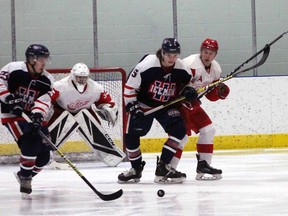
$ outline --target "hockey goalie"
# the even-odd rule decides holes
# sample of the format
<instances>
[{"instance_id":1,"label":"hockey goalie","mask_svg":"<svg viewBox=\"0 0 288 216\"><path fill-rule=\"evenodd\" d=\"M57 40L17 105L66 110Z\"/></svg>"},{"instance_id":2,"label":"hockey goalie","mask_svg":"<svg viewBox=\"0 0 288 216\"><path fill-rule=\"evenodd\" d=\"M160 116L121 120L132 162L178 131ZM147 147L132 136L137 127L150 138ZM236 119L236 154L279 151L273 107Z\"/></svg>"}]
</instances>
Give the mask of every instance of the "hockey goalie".
<instances>
[{"instance_id":1,"label":"hockey goalie","mask_svg":"<svg viewBox=\"0 0 288 216\"><path fill-rule=\"evenodd\" d=\"M47 117L49 120L48 124L52 142L58 147L59 147L76 131L92 149L100 160L102 160L107 166L116 166L126 157L125 153L118 148L105 130L101 125L100 118L108 122L111 127L115 126L118 116L118 110L117 105L113 101L109 93L105 91L104 87L89 77L90 71L88 67L83 63L78 63L73 66L70 74L66 77L54 83L53 91L46 95L40 98L45 103L51 107L48 112Z\"/></svg>"}]
</instances>

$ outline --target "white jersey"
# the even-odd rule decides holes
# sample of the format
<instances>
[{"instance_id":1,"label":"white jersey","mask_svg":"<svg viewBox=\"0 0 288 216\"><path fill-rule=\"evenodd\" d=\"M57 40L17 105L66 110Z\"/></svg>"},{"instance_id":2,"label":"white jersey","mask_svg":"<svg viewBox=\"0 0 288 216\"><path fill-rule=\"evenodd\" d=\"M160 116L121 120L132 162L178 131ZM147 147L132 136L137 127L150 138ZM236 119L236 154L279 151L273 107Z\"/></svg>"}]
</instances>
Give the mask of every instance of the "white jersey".
<instances>
[{"instance_id":1,"label":"white jersey","mask_svg":"<svg viewBox=\"0 0 288 216\"><path fill-rule=\"evenodd\" d=\"M211 84L211 83L220 79L220 75L222 71L222 70L219 64L216 60L211 61L211 66L208 71L205 68L205 67L200 58L200 54L193 54L183 59L183 62L190 68L193 75L192 84L192 86L196 89Z\"/></svg>"},{"instance_id":2,"label":"white jersey","mask_svg":"<svg viewBox=\"0 0 288 216\"><path fill-rule=\"evenodd\" d=\"M61 106L64 110L70 111L68 112L72 113L76 113L83 109L87 109L91 108L92 103L93 104L97 105L105 103L111 103L112 100L109 94L104 90L103 86L89 78L86 85L84 92L80 93L75 87L72 82L70 75L54 83L54 91L51 97L53 102L54 99L60 107Z\"/></svg>"}]
</instances>

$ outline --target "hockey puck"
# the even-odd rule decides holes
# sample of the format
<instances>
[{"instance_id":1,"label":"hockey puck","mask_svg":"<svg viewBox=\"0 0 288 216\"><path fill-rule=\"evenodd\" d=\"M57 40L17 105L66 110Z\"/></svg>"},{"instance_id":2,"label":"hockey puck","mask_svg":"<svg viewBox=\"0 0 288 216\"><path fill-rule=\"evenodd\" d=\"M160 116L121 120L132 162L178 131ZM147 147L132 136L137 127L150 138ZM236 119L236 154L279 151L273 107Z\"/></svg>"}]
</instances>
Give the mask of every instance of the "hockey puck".
<instances>
[{"instance_id":1,"label":"hockey puck","mask_svg":"<svg viewBox=\"0 0 288 216\"><path fill-rule=\"evenodd\" d=\"M159 197L163 197L165 194L164 190L160 189L161 190L158 190L157 194Z\"/></svg>"}]
</instances>

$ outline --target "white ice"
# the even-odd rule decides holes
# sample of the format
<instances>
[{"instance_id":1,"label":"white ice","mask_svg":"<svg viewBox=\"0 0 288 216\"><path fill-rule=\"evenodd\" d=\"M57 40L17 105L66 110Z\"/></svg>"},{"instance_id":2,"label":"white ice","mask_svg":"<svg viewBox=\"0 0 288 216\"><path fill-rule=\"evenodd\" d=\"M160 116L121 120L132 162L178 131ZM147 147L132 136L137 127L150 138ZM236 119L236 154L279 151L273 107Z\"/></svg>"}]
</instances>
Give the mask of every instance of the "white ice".
<instances>
[{"instance_id":1,"label":"white ice","mask_svg":"<svg viewBox=\"0 0 288 216\"><path fill-rule=\"evenodd\" d=\"M123 196L113 201L102 201L73 170L57 170L45 169L37 176L32 181L33 192L30 196L31 200L22 200L18 183L12 173L19 169L17 165L1 165L0 174L0 215L6 216L11 215L27 215L32 216L37 215L89 215L110 216L114 215L121 216L139 216L143 215L152 216L168 216L172 215L179 216L211 216L226 215L253 216L288 215L288 149L278 150L230 151L215 152L212 166L223 169L223 179L216 181L195 181L195 175L196 163L195 152L185 153L183 158L179 165L178 170L187 174L187 180L184 184L170 185L160 185L153 182L156 163L156 154L144 154L144 159L147 163L144 169L143 176L139 184L117 184L117 174L130 168L130 164L126 162L120 164L116 167L107 167L100 162L78 163L77 167L96 189L104 193L111 193L123 188ZM164 197L158 197L156 192L162 188L166 193Z\"/></svg>"}]
</instances>

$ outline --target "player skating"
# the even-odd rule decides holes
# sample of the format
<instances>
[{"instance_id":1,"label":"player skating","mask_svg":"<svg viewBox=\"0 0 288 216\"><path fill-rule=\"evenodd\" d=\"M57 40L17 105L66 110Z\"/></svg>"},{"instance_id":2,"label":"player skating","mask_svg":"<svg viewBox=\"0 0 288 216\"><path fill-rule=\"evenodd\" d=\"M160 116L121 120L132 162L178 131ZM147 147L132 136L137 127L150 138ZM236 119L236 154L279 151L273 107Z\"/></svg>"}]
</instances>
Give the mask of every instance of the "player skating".
<instances>
[{"instance_id":1,"label":"player skating","mask_svg":"<svg viewBox=\"0 0 288 216\"><path fill-rule=\"evenodd\" d=\"M3 125L9 130L20 149L20 171L15 175L20 184L20 191L25 195L32 193L31 181L33 176L40 172L49 161L51 148L44 142L38 132L40 130L48 136L48 128L44 124L43 119L45 104L39 103L37 99L52 89L53 81L53 77L45 70L45 66L48 60L50 54L48 49L44 45L38 44L31 44L26 50L25 54L26 58L26 62L22 61L14 62L9 63L2 68L0 72L0 90L1 112L1 120ZM30 116L33 123L29 124L22 117L22 111L23 112Z\"/></svg>"},{"instance_id":2,"label":"player skating","mask_svg":"<svg viewBox=\"0 0 288 216\"><path fill-rule=\"evenodd\" d=\"M188 136L191 136L191 130L200 135L199 136L197 142L197 153L196 157L198 162L196 170L197 174L195 179L200 180L208 179L213 180L222 178L222 170L214 168L210 166L213 153L213 143L215 132L215 128L210 118L201 106L200 100L195 100L190 103L187 102L183 103L180 110L185 120L187 130L187 134L181 142L180 147L170 163L175 168L176 168L181 157L182 151L188 140ZM218 50L218 41L208 38L202 42L200 49L200 53L189 56L182 61L189 66L193 74L192 85L195 89L208 85L220 79L220 75L222 71L219 63L215 60ZM220 83L217 87L207 93L204 93L207 99L211 101L223 100L229 95L229 87L223 83ZM208 177L203 176L208 173Z\"/></svg>"},{"instance_id":3,"label":"player skating","mask_svg":"<svg viewBox=\"0 0 288 216\"><path fill-rule=\"evenodd\" d=\"M114 126L118 116L118 108L108 92L106 92L102 85L89 78L90 70L84 63L78 63L73 66L70 74L66 77L54 83L54 87L52 92L40 98L40 100L51 100L52 106L53 106L49 115L52 116L49 121L49 129L53 143L58 147L64 143L74 131L78 130L79 133L84 140L90 145L101 160L106 164L110 166L115 166L121 162L126 156L115 144L101 125L98 116L109 122L110 126ZM60 167L64 167L62 163Z\"/></svg>"},{"instance_id":4,"label":"player skating","mask_svg":"<svg viewBox=\"0 0 288 216\"><path fill-rule=\"evenodd\" d=\"M150 129L154 119L158 121L169 136L163 147L161 156L157 161L157 165L155 173L155 183L181 183L186 176L185 174L178 171L171 167L170 162L177 149L180 142L185 137L185 126L180 113L173 105L144 117L143 111L145 111L173 100L179 95L181 90L187 100L192 101L198 96L195 89L186 85L190 83L192 77L189 68L184 65L182 61L178 58L180 53L180 45L175 38L167 38L163 40L161 49L157 50L156 55L145 55L142 59L130 73L124 89L124 98L127 112L129 113L125 137L125 142L129 160L132 167L128 172L121 173L118 177L118 183L133 182L139 182L146 162L142 160L142 156L140 148L140 137L146 135Z\"/></svg>"}]
</instances>

